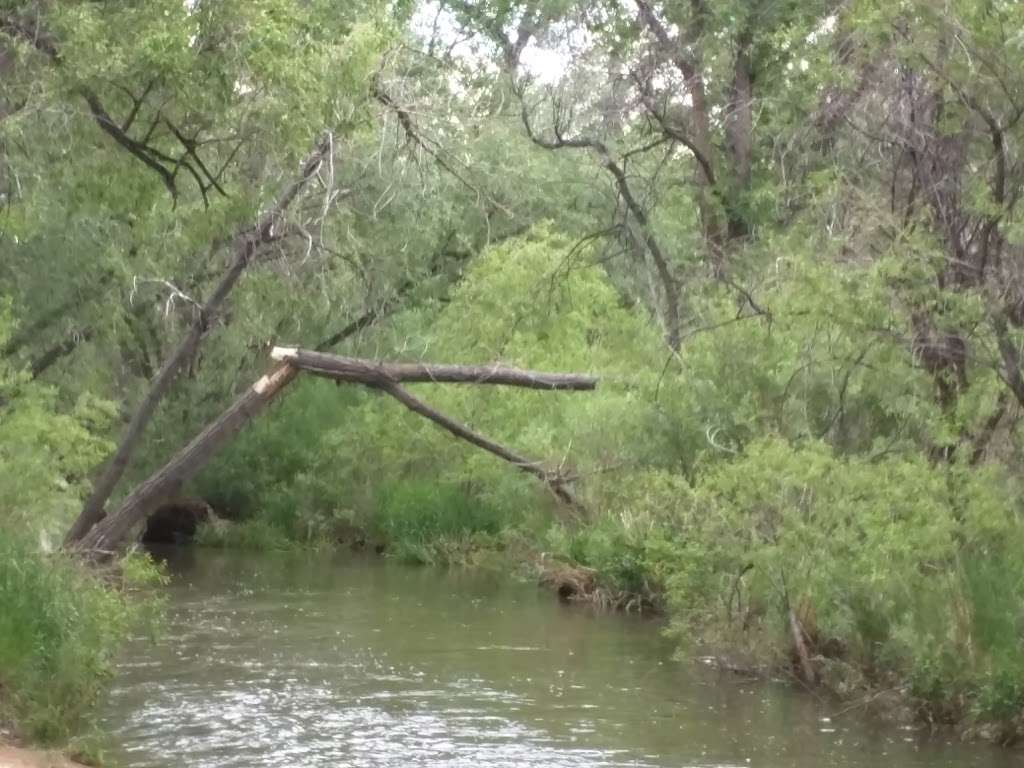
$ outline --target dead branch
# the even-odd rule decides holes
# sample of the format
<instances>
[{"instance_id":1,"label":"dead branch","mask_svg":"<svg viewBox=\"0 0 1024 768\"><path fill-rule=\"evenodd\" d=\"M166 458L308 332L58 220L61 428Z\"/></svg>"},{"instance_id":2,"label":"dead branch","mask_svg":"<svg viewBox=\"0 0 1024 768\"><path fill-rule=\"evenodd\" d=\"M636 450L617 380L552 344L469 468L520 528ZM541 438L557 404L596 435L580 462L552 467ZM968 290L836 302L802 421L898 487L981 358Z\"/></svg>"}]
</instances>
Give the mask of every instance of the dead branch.
<instances>
[{"instance_id":1,"label":"dead branch","mask_svg":"<svg viewBox=\"0 0 1024 768\"><path fill-rule=\"evenodd\" d=\"M383 388L400 382L484 384L501 385L543 390L583 391L596 389L598 378L592 375L541 372L496 365L464 365L417 363L390 363L335 355L289 347L274 347L271 353L272 359L285 362L309 373L338 381L357 383Z\"/></svg>"},{"instance_id":2,"label":"dead branch","mask_svg":"<svg viewBox=\"0 0 1024 768\"><path fill-rule=\"evenodd\" d=\"M410 410L437 424L450 433L512 464L522 471L532 475L546 483L554 495L561 501L571 507L581 509L581 505L568 486L569 479L558 472L550 472L544 468L540 462L532 461L515 453L507 448L474 431L467 426L439 412L417 398L398 384L392 381L369 385L382 391L399 401Z\"/></svg>"}]
</instances>

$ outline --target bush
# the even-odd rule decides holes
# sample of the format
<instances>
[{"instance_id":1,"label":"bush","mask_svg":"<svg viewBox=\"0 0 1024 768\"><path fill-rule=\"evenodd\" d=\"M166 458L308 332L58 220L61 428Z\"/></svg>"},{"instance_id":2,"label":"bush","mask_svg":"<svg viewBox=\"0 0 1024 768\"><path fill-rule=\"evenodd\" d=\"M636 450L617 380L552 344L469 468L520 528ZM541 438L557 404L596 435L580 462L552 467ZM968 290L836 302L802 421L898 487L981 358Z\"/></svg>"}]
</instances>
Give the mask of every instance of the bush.
<instances>
[{"instance_id":1,"label":"bush","mask_svg":"<svg viewBox=\"0 0 1024 768\"><path fill-rule=\"evenodd\" d=\"M868 674L875 682L909 680L922 706L937 712L958 700L969 701L976 717L1002 718L1024 702L1017 684L1024 617L1024 568L1016 554L1024 544L1024 528L1006 490L1013 484L999 473L966 472L954 466L934 465L919 457L888 457L875 460L836 457L828 446L813 441L796 447L778 439L755 441L742 456L705 471L679 513L680 540L662 551L675 636L688 643L703 641L785 658L791 646L787 611L793 607L811 637L814 652L842 661L852 672Z\"/></svg>"},{"instance_id":2,"label":"bush","mask_svg":"<svg viewBox=\"0 0 1024 768\"><path fill-rule=\"evenodd\" d=\"M467 544L478 543L497 536L504 527L509 527L511 522L501 511L469 496L458 487L425 481L404 481L383 488L380 496L379 507L371 522L374 532L386 540L393 551L405 560L424 563L444 562L459 559L458 554L466 549Z\"/></svg>"}]
</instances>

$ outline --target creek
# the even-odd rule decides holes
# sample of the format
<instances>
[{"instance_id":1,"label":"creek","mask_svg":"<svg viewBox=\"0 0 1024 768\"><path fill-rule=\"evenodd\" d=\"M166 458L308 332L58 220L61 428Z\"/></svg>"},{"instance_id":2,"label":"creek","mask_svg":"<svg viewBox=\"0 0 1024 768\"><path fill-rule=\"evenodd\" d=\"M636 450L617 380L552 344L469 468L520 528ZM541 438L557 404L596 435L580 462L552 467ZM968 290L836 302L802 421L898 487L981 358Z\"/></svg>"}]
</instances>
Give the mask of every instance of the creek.
<instances>
[{"instance_id":1,"label":"creek","mask_svg":"<svg viewBox=\"0 0 1024 768\"><path fill-rule=\"evenodd\" d=\"M301 766L430 766L593 768L615 766L769 768L914 768L1004 768L1020 756L986 745L968 745L876 722L858 711L837 715L840 709L783 683L749 681L694 662L676 662L658 621L561 605L549 593L501 574L408 567L379 558L335 555L257 554L186 549L169 552L169 617L158 641L133 639L120 662L102 726L114 739L109 763L126 768Z\"/></svg>"}]
</instances>

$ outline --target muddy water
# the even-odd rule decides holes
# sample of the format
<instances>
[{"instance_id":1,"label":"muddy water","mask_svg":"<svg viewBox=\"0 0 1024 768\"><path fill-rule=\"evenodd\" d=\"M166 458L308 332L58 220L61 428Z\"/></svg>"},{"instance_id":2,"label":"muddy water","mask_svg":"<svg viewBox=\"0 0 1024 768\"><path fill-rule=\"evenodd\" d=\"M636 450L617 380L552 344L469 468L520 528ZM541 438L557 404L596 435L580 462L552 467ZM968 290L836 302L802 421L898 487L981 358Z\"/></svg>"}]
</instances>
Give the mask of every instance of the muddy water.
<instances>
[{"instance_id":1,"label":"muddy water","mask_svg":"<svg viewBox=\"0 0 1024 768\"><path fill-rule=\"evenodd\" d=\"M830 719L822 704L781 684L753 684L691 664L674 663L655 623L622 616L601 616L558 605L549 594L498 576L409 568L375 559L257 555L185 550L172 558L171 620L159 643L133 642L121 665L104 721L116 741L110 763L126 767L381 766L565 766L724 766L774 768L914 766L992 768L1014 765L1019 757L992 748L954 744L872 724L852 713Z\"/></svg>"}]
</instances>

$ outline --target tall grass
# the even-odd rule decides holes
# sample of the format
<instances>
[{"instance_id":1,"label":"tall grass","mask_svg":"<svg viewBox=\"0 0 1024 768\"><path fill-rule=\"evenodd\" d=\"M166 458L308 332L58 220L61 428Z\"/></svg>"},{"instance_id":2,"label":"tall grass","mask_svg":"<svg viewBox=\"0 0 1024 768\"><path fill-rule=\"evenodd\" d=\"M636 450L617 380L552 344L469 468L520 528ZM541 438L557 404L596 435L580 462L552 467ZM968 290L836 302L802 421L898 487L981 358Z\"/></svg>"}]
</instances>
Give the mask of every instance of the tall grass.
<instances>
[{"instance_id":1,"label":"tall grass","mask_svg":"<svg viewBox=\"0 0 1024 768\"><path fill-rule=\"evenodd\" d=\"M380 494L376 513L371 520L374 533L387 541L393 553L406 561L424 563L447 562L460 559L458 552L478 547L482 539L492 539L511 524L507 514L482 500L471 496L455 485L441 484L428 480L419 481L408 480L386 486Z\"/></svg>"},{"instance_id":2,"label":"tall grass","mask_svg":"<svg viewBox=\"0 0 1024 768\"><path fill-rule=\"evenodd\" d=\"M31 538L4 530L0 532L0 718L14 722L21 733L32 740L50 744L67 742L71 737L89 729L94 708L109 679L116 649L142 615L141 608L122 592L100 581L100 577L62 555L42 553ZM125 572L152 574L151 566L132 562Z\"/></svg>"}]
</instances>

